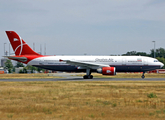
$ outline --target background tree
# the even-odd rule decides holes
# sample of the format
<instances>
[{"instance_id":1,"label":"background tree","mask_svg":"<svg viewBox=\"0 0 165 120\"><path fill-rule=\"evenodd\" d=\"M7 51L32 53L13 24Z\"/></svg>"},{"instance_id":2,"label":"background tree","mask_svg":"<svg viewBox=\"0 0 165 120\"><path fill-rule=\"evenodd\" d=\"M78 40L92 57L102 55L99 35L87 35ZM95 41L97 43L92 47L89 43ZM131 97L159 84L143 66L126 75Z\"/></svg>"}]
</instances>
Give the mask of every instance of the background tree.
<instances>
[{"instance_id":1,"label":"background tree","mask_svg":"<svg viewBox=\"0 0 165 120\"><path fill-rule=\"evenodd\" d=\"M23 63L19 62L18 61L15 67L24 67Z\"/></svg>"},{"instance_id":2,"label":"background tree","mask_svg":"<svg viewBox=\"0 0 165 120\"><path fill-rule=\"evenodd\" d=\"M143 56L151 56L145 52L137 52L136 55L137 55L140 56L138 55Z\"/></svg>"},{"instance_id":3,"label":"background tree","mask_svg":"<svg viewBox=\"0 0 165 120\"><path fill-rule=\"evenodd\" d=\"M40 68L29 65L27 65L26 68L26 70L31 70L31 73L34 73L34 71L38 71L40 74L40 72L44 72L45 70L45 69Z\"/></svg>"},{"instance_id":4,"label":"background tree","mask_svg":"<svg viewBox=\"0 0 165 120\"><path fill-rule=\"evenodd\" d=\"M15 72L15 67L13 67L13 72Z\"/></svg>"},{"instance_id":5,"label":"background tree","mask_svg":"<svg viewBox=\"0 0 165 120\"><path fill-rule=\"evenodd\" d=\"M10 73L11 73L13 68L13 64L12 64L11 60L7 60L5 63L5 70L6 68L9 72Z\"/></svg>"},{"instance_id":6,"label":"background tree","mask_svg":"<svg viewBox=\"0 0 165 120\"><path fill-rule=\"evenodd\" d=\"M156 49L155 53L156 57L161 57L165 58L165 49L163 48L160 48ZM154 49L151 49L151 53L150 56L153 57L154 57Z\"/></svg>"},{"instance_id":7,"label":"background tree","mask_svg":"<svg viewBox=\"0 0 165 120\"><path fill-rule=\"evenodd\" d=\"M31 70L31 73L34 73L34 71L37 71L37 68L33 66L29 65L27 65L26 68L27 70Z\"/></svg>"},{"instance_id":8,"label":"background tree","mask_svg":"<svg viewBox=\"0 0 165 120\"><path fill-rule=\"evenodd\" d=\"M127 54L123 54L123 56L134 56L132 55L139 56L150 56L150 55L144 52L142 52L131 51L129 52L125 53Z\"/></svg>"},{"instance_id":9,"label":"background tree","mask_svg":"<svg viewBox=\"0 0 165 120\"><path fill-rule=\"evenodd\" d=\"M19 72L20 73L27 73L27 68L25 66L22 71L21 69Z\"/></svg>"},{"instance_id":10,"label":"background tree","mask_svg":"<svg viewBox=\"0 0 165 120\"><path fill-rule=\"evenodd\" d=\"M127 56L136 55L136 51L131 51L129 52L125 53L127 54L123 54L123 56Z\"/></svg>"},{"instance_id":11,"label":"background tree","mask_svg":"<svg viewBox=\"0 0 165 120\"><path fill-rule=\"evenodd\" d=\"M40 72L44 72L45 70L46 69L38 68L37 69L37 70L40 74Z\"/></svg>"}]
</instances>

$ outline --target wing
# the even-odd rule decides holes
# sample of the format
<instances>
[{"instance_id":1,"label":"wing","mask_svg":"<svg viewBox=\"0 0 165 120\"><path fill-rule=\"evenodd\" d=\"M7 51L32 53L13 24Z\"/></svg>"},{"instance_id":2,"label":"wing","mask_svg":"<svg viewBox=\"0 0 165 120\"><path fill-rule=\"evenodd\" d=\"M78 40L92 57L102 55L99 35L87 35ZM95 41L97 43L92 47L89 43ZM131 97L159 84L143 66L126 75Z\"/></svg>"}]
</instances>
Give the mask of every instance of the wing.
<instances>
[{"instance_id":1,"label":"wing","mask_svg":"<svg viewBox=\"0 0 165 120\"><path fill-rule=\"evenodd\" d=\"M101 67L111 67L108 65L95 63L93 62L82 62L78 61L66 60L58 60L61 62L66 62L67 64L74 65L78 67L78 69L97 69Z\"/></svg>"}]
</instances>

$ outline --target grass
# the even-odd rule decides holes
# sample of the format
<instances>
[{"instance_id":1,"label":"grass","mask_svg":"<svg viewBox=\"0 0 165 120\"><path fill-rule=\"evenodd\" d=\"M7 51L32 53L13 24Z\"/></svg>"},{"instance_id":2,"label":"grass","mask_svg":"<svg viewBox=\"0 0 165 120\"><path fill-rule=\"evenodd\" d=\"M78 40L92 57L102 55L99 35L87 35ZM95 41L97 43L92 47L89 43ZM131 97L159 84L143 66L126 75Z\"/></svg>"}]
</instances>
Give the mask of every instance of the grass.
<instances>
[{"instance_id":1,"label":"grass","mask_svg":"<svg viewBox=\"0 0 165 120\"><path fill-rule=\"evenodd\" d=\"M81 81L59 82L41 82L43 81L38 82L34 81L35 82L0 82L0 120L13 119L29 120L33 119L40 120L38 119L50 120L48 119L55 120L63 119L70 120L89 120L93 119L96 120L100 120L104 119L106 120L113 119L117 120L126 119L131 120L140 119L144 119L148 120L153 119L165 119L165 81ZM148 97L148 95L155 96L157 97Z\"/></svg>"}]
</instances>

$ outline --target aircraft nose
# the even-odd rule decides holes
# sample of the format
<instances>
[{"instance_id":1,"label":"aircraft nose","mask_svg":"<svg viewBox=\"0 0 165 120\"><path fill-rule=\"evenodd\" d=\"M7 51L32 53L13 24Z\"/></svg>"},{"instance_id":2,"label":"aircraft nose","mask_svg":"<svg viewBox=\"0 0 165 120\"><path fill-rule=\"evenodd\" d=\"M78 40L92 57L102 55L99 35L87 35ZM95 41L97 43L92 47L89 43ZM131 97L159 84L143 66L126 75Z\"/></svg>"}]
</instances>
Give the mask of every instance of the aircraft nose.
<instances>
[{"instance_id":1,"label":"aircraft nose","mask_svg":"<svg viewBox=\"0 0 165 120\"><path fill-rule=\"evenodd\" d=\"M161 69L164 65L164 64L160 62L160 67Z\"/></svg>"}]
</instances>

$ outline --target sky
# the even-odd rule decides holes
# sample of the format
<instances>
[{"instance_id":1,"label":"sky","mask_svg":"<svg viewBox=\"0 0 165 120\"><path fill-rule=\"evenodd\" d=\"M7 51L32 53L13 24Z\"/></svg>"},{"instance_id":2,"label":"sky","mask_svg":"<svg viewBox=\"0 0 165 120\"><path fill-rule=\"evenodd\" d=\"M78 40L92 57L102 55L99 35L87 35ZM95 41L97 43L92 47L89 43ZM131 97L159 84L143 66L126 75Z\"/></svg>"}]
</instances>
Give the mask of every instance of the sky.
<instances>
[{"instance_id":1,"label":"sky","mask_svg":"<svg viewBox=\"0 0 165 120\"><path fill-rule=\"evenodd\" d=\"M0 59L4 54L4 48L5 46L5 51L9 51L9 41L6 35L5 31L16 31L27 44L33 49L33 42L35 45L35 51L40 53L40 46L42 46L42 54L44 54L44 47L46 44L46 55L115 55L119 55L124 54L129 51L133 51L150 53L150 50L154 48L154 43L151 41L156 41L156 48L165 48L165 0L0 0L0 42L1 40L0 49ZM12 48L10 48L11 53L13 53Z\"/></svg>"}]
</instances>

